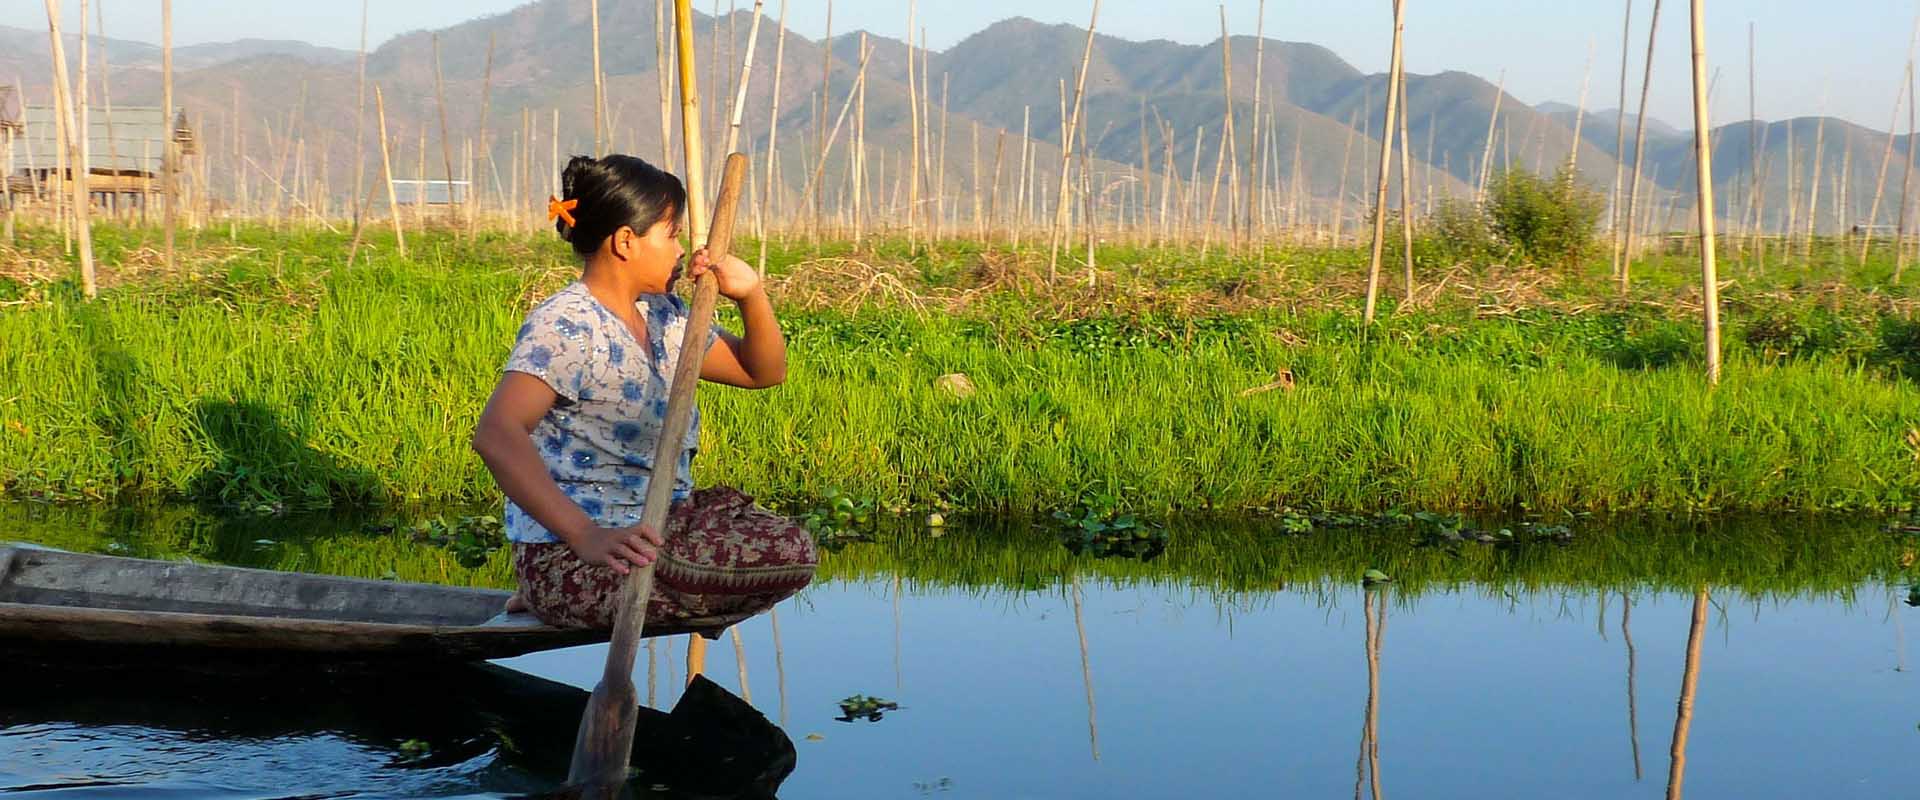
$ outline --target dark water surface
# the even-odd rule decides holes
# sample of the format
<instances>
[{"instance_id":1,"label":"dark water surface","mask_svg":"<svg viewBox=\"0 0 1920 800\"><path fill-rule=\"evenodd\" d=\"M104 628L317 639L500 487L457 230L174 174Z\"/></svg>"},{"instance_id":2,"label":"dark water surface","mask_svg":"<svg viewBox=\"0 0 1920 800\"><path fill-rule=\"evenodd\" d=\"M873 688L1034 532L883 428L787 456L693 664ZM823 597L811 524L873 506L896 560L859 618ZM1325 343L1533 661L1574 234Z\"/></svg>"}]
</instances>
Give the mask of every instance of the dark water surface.
<instances>
[{"instance_id":1,"label":"dark water surface","mask_svg":"<svg viewBox=\"0 0 1920 800\"><path fill-rule=\"evenodd\" d=\"M1019 526L892 534L829 555L820 582L776 611L741 626L745 687L731 637L712 643L706 673L781 724L798 749L798 767L779 794L788 798L1419 797L1663 798L1675 779L1687 795L1704 798L1901 797L1920 788L1920 701L1905 639L1911 578L1900 560L1920 543L1877 525L1757 519L1708 528L1632 523L1578 526L1574 542L1507 547L1427 541L1410 531L1324 531L1302 536L1221 523L1174 532L1166 554L1148 564L1072 556L1041 531ZM543 713L503 701L488 685L449 675L187 680L128 664L109 681L9 664L0 683L0 792L29 797L502 797L550 791L560 780L573 734L571 712ZM351 519L216 520L189 513L51 511L0 506L0 536L77 549L377 576L442 570L440 551L365 532ZM499 662L522 673L590 689L606 652L596 645ZM684 679L684 640L657 640L635 681L657 707L671 706ZM839 700L861 693L901 704L878 720L840 721ZM499 583L500 566L447 571L448 582ZM1367 590L1358 578L1369 567L1389 571L1395 582Z\"/></svg>"}]
</instances>

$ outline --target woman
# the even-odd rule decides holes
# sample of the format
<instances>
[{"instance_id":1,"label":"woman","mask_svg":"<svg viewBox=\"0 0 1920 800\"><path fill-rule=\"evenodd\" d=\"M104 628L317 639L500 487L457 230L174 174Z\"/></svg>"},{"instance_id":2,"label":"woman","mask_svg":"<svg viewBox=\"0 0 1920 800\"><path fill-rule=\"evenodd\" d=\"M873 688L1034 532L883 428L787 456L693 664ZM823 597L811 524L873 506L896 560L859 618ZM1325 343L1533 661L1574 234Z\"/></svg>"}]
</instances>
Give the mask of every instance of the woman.
<instances>
[{"instance_id":1,"label":"woman","mask_svg":"<svg viewBox=\"0 0 1920 800\"><path fill-rule=\"evenodd\" d=\"M679 179L632 156L572 157L562 176L563 197L548 202L557 230L583 260L582 278L534 307L521 328L506 368L475 429L473 445L507 497L504 520L519 588L508 610L530 609L549 625L610 628L621 585L630 571L658 560L646 623L698 628L711 635L794 594L811 580L817 560L811 537L798 524L767 511L730 487L693 490L689 468L698 446L698 410L672 465L653 463L688 317L687 307L672 291L684 250L677 237L686 194ZM771 388L786 378L785 341L757 273L731 255L715 264L702 249L690 259L693 276L713 272L720 294L738 304L744 328L739 336L715 328L700 355L702 380L750 389ZM639 525L647 487L658 467L669 472L658 479L674 481L673 504L664 533Z\"/></svg>"}]
</instances>

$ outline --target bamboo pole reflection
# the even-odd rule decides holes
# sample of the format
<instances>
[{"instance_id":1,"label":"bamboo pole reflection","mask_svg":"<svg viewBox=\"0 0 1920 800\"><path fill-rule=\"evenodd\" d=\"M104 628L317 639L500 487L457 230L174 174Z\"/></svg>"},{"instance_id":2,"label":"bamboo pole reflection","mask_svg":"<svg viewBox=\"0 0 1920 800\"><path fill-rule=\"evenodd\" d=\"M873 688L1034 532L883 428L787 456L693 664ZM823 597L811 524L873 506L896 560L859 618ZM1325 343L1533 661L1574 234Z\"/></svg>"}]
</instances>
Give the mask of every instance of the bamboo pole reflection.
<instances>
[{"instance_id":1,"label":"bamboo pole reflection","mask_svg":"<svg viewBox=\"0 0 1920 800\"><path fill-rule=\"evenodd\" d=\"M776 605L769 613L775 650L776 673L779 702L780 723L783 728L788 725L788 708L786 690L786 679L784 667L784 655Z\"/></svg>"},{"instance_id":2,"label":"bamboo pole reflection","mask_svg":"<svg viewBox=\"0 0 1920 800\"><path fill-rule=\"evenodd\" d=\"M1606 627L1605 629L1607 594L1603 588L1598 594L1598 612L1596 616L1596 629L1599 636L1603 642L1607 640Z\"/></svg>"},{"instance_id":3,"label":"bamboo pole reflection","mask_svg":"<svg viewBox=\"0 0 1920 800\"><path fill-rule=\"evenodd\" d=\"M1073 578L1071 595L1075 624L1078 636L1084 688L1087 702L1089 735L1092 758L1097 761L1100 759L1098 740L1094 689L1091 680L1089 650L1083 618L1082 595L1079 576Z\"/></svg>"},{"instance_id":4,"label":"bamboo pole reflection","mask_svg":"<svg viewBox=\"0 0 1920 800\"><path fill-rule=\"evenodd\" d=\"M1386 625L1387 598L1378 597L1375 590L1367 589L1364 596L1365 644L1368 678L1368 693L1364 716L1360 751L1356 763L1356 779L1354 793L1356 800L1361 797L1363 786L1369 787L1373 800L1381 800L1384 792L1381 784L1378 733L1380 689L1380 653Z\"/></svg>"},{"instance_id":5,"label":"bamboo pole reflection","mask_svg":"<svg viewBox=\"0 0 1920 800\"><path fill-rule=\"evenodd\" d=\"M896 680L896 692L901 691L903 687L901 647L901 607L902 579L896 574L893 578L892 593L893 630L893 664Z\"/></svg>"},{"instance_id":6,"label":"bamboo pole reflection","mask_svg":"<svg viewBox=\"0 0 1920 800\"><path fill-rule=\"evenodd\" d=\"M647 707L657 708L656 657L656 649L657 639L648 639L645 644L647 652Z\"/></svg>"},{"instance_id":7,"label":"bamboo pole reflection","mask_svg":"<svg viewBox=\"0 0 1920 800\"><path fill-rule=\"evenodd\" d=\"M1892 618L1895 632L1896 658L1895 671L1900 672L1907 672L1906 649L1902 616L1897 611L1898 601L1896 592L1889 591L1889 614Z\"/></svg>"},{"instance_id":8,"label":"bamboo pole reflection","mask_svg":"<svg viewBox=\"0 0 1920 800\"><path fill-rule=\"evenodd\" d=\"M1670 800L1681 799L1686 761L1686 752L1695 698L1702 642L1709 602L1709 590L1703 586L1695 594L1680 695L1678 700L1675 726L1670 751L1670 766L1666 797Z\"/></svg>"},{"instance_id":9,"label":"bamboo pole reflection","mask_svg":"<svg viewBox=\"0 0 1920 800\"><path fill-rule=\"evenodd\" d=\"M738 682L742 699L749 704L753 702L748 677L747 656L739 624L735 624L730 630L736 661Z\"/></svg>"},{"instance_id":10,"label":"bamboo pole reflection","mask_svg":"<svg viewBox=\"0 0 1920 800\"><path fill-rule=\"evenodd\" d=\"M1627 660L1627 678L1626 683L1630 738L1633 768L1636 781L1643 779L1643 770L1637 734L1637 709L1635 685L1636 671L1636 655L1630 629L1631 615L1631 596L1622 592L1621 630L1625 644Z\"/></svg>"}]
</instances>

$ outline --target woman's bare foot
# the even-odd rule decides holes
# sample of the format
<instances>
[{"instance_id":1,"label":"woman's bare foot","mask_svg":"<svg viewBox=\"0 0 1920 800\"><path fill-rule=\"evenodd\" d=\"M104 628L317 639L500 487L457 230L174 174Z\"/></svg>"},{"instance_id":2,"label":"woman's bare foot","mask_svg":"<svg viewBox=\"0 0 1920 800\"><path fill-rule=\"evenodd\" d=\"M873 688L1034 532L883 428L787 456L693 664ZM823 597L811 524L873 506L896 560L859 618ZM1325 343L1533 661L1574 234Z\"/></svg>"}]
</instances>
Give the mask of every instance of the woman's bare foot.
<instances>
[{"instance_id":1,"label":"woman's bare foot","mask_svg":"<svg viewBox=\"0 0 1920 800\"><path fill-rule=\"evenodd\" d=\"M516 592L506 601L505 612L509 614L519 613L529 611L530 607L520 593Z\"/></svg>"}]
</instances>

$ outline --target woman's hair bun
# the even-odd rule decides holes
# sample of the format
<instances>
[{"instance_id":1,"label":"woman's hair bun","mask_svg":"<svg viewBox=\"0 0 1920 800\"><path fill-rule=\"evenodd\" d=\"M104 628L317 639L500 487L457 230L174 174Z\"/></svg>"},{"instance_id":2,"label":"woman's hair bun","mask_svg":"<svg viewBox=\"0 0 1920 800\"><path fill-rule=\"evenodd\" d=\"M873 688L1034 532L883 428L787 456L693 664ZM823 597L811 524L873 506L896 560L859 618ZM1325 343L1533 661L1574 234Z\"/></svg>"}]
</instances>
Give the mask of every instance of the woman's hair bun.
<instances>
[{"instance_id":1,"label":"woman's hair bun","mask_svg":"<svg viewBox=\"0 0 1920 800\"><path fill-rule=\"evenodd\" d=\"M685 205L685 188L677 177L633 156L612 153L604 157L572 156L561 173L562 199L577 201L570 213L575 222L570 226L564 218L554 220L557 233L571 244L578 254L587 255L597 251L605 240L623 226L629 226L642 233L662 221L676 217Z\"/></svg>"}]
</instances>

